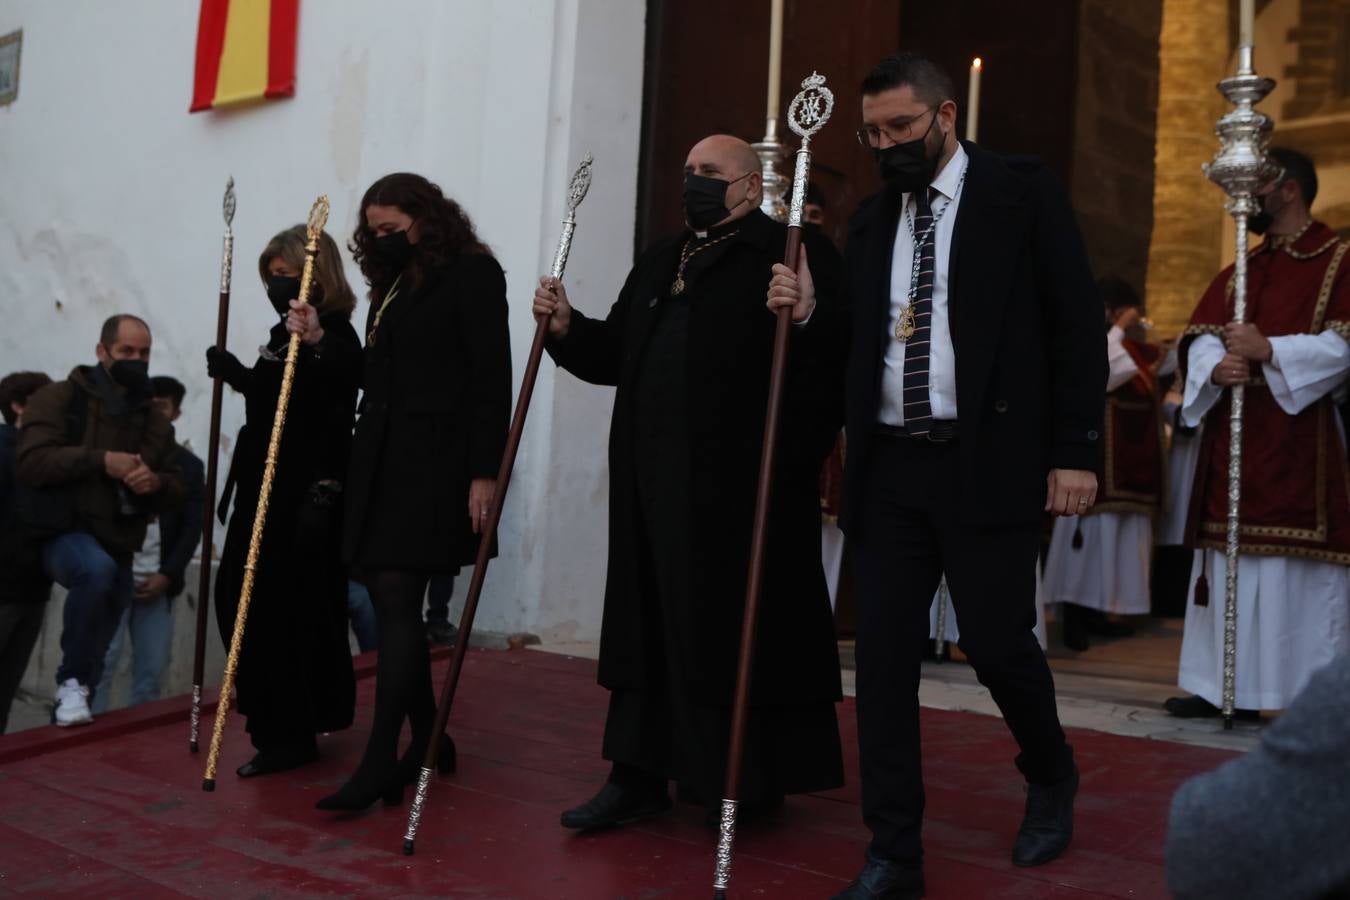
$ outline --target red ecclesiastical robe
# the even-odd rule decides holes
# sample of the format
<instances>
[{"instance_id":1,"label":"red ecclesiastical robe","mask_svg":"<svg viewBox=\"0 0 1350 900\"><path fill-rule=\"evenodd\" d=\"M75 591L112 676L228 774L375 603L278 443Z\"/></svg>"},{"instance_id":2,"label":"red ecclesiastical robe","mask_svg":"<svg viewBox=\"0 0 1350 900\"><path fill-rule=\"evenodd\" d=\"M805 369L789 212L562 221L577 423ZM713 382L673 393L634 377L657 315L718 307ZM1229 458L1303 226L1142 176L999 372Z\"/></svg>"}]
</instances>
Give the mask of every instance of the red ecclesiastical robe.
<instances>
[{"instance_id":1,"label":"red ecclesiastical robe","mask_svg":"<svg viewBox=\"0 0 1350 900\"><path fill-rule=\"evenodd\" d=\"M1325 395L1294 416L1280 408L1264 379L1261 366L1254 364L1246 390L1240 508L1240 553L1296 557L1350 566L1350 479L1332 397ZM1249 255L1247 319L1266 337L1334 332L1350 342L1350 266L1341 265L1349 245L1324 224L1315 222L1292 243L1267 240ZM1187 532L1190 547L1224 551L1226 540L1231 403L1225 395L1209 412L1202 440ZM1222 337L1223 327L1233 320L1232 265L1217 275L1200 302L1182 339L1181 360L1186 360L1190 342L1204 333Z\"/></svg>"}]
</instances>

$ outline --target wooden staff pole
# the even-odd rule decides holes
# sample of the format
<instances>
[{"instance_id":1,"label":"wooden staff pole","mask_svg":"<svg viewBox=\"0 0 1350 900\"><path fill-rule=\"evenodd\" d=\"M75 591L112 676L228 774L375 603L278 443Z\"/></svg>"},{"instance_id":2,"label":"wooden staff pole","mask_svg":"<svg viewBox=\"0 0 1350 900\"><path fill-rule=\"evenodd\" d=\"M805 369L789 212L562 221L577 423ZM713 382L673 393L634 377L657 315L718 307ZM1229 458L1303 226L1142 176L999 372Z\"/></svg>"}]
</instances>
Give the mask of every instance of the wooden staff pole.
<instances>
[{"instance_id":1,"label":"wooden staff pole","mask_svg":"<svg viewBox=\"0 0 1350 900\"><path fill-rule=\"evenodd\" d=\"M473 623L494 544L506 494L512 474L544 349L550 317L539 316L494 490L492 502L480 538L480 543L463 611L447 677L444 683L423 765L420 771L405 830L403 849L405 855L414 855L416 837L423 811L431 778L439 753L441 739L454 699L473 627ZM590 187L592 158L588 152L572 176L567 199L567 211L551 271L552 278L562 279L576 223L575 212Z\"/></svg>"},{"instance_id":2,"label":"wooden staff pole","mask_svg":"<svg viewBox=\"0 0 1350 900\"><path fill-rule=\"evenodd\" d=\"M207 462L206 501L203 512L200 572L197 598L192 692L190 716L190 753L199 752L200 709L204 677L204 662L210 592L210 580L219 456L221 411L223 399L223 380L218 375L213 381ZM236 206L233 177L227 180L223 204L225 227L223 243L217 325L215 346L218 353L224 353L226 349L233 254L232 221Z\"/></svg>"},{"instance_id":3,"label":"wooden staff pole","mask_svg":"<svg viewBox=\"0 0 1350 900\"><path fill-rule=\"evenodd\" d=\"M725 791L721 807L714 879L714 898L725 900L729 881L752 676L758 606L761 594L769 510L772 496L777 437L792 325L790 308L784 307L777 311L768 397L755 510L731 728L731 736L725 776ZM825 78L814 73L802 82L802 91L793 99L788 112L789 127L803 139L797 155L784 258L785 265L796 272L802 237L802 213L810 166L810 139L827 121L833 109L833 93L824 86Z\"/></svg>"}]
</instances>

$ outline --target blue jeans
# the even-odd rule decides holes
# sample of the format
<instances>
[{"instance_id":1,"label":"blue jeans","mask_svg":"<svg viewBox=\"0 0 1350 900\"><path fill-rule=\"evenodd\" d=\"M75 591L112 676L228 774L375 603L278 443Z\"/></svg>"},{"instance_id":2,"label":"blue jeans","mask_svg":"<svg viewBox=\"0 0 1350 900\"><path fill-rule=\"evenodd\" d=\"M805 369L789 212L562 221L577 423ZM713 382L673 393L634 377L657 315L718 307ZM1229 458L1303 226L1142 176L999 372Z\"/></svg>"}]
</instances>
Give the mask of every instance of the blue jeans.
<instances>
[{"instance_id":1,"label":"blue jeans","mask_svg":"<svg viewBox=\"0 0 1350 900\"><path fill-rule=\"evenodd\" d=\"M359 650L364 653L378 648L378 633L376 617L371 598L365 586L355 581L348 581L347 608L351 629L357 639Z\"/></svg>"},{"instance_id":2,"label":"blue jeans","mask_svg":"<svg viewBox=\"0 0 1350 900\"><path fill-rule=\"evenodd\" d=\"M68 591L64 606L61 642L63 658L55 676L58 685L71 678L90 688L98 683L109 643L132 598L133 582L130 561L119 563L110 556L93 536L85 532L71 532L52 539L43 547L43 565L49 577Z\"/></svg>"},{"instance_id":3,"label":"blue jeans","mask_svg":"<svg viewBox=\"0 0 1350 900\"><path fill-rule=\"evenodd\" d=\"M126 635L130 635L132 650L132 687L129 706L158 700L162 691L163 677L169 663L174 621L173 602L169 597L162 595L147 601L134 600L123 614L107 652L102 675L90 707L95 714L107 711L112 682L122 653Z\"/></svg>"}]
</instances>

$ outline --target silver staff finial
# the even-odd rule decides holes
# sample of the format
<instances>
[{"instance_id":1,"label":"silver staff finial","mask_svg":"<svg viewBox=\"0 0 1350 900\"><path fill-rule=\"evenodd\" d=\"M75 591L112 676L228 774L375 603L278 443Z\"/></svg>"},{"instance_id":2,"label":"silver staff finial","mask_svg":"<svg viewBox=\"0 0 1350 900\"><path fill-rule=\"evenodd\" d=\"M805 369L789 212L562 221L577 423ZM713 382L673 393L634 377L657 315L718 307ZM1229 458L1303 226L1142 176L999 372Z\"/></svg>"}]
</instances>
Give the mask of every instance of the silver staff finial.
<instances>
[{"instance_id":1,"label":"silver staff finial","mask_svg":"<svg viewBox=\"0 0 1350 900\"><path fill-rule=\"evenodd\" d=\"M801 84L803 90L795 96L788 110L789 127L806 142L822 127L829 118L833 110L834 98L832 91L825 86L826 78L813 71L812 75L803 80Z\"/></svg>"},{"instance_id":2,"label":"silver staff finial","mask_svg":"<svg viewBox=\"0 0 1350 900\"><path fill-rule=\"evenodd\" d=\"M236 200L234 188L234 179L229 175L223 200L223 214L227 229L232 225L232 221L236 210Z\"/></svg>"},{"instance_id":3,"label":"silver staff finial","mask_svg":"<svg viewBox=\"0 0 1350 900\"><path fill-rule=\"evenodd\" d=\"M588 151L582 159L578 167L575 171L570 182L568 191L567 206L569 213L573 213L585 197L591 184L591 169L593 162L593 155Z\"/></svg>"}]
</instances>

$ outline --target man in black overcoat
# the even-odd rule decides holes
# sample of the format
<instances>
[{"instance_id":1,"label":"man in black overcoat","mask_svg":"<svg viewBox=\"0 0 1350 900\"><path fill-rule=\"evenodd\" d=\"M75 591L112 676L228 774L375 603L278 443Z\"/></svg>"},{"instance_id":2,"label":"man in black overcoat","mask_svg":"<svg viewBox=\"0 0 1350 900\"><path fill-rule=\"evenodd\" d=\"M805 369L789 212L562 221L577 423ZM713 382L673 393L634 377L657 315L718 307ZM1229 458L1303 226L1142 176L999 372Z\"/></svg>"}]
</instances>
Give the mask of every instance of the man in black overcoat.
<instances>
[{"instance_id":1,"label":"man in black overcoat","mask_svg":"<svg viewBox=\"0 0 1350 900\"><path fill-rule=\"evenodd\" d=\"M610 437L610 503L608 568L598 679L611 693L602 754L614 764L608 782L592 800L562 815L564 827L586 829L619 824L669 810L668 781L676 781L681 798L713 807L721 799L775 323L765 303L765 282L784 252L786 228L760 212L761 185L758 159L745 141L719 134L695 144L685 165L684 206L688 228L643 252L605 319L593 319L572 308L560 281L544 277L536 294L535 312L551 315L548 349L557 364L589 383L617 386ZM840 698L839 664L820 552L818 474L842 421L842 371L846 321L840 303L840 259L824 240L811 236L806 246L816 269L816 305L796 313L771 513L742 794L744 814L773 809L785 794L830 789L843 783L835 704Z\"/></svg>"},{"instance_id":2,"label":"man in black overcoat","mask_svg":"<svg viewBox=\"0 0 1350 900\"><path fill-rule=\"evenodd\" d=\"M853 327L847 378L847 458L843 523L854 556L858 609L857 696L864 819L873 836L861 875L838 896L851 900L921 897L924 889L920 835L923 809L917 689L932 597L945 571L960 627L960 646L1001 711L1021 751L1015 762L1028 783L1026 810L1011 856L1014 865L1035 866L1057 857L1069 844L1078 774L1058 718L1051 673L1034 633L1035 573L1043 514L1083 514L1095 501L1107 369L1100 303L1068 200L1054 177L1036 160L1000 157L955 137L956 106L951 78L930 60L902 53L884 60L864 79L860 140L875 152L886 187L863 203L851 221L846 256ZM810 302L809 288L780 268L770 288L771 303Z\"/></svg>"}]
</instances>

